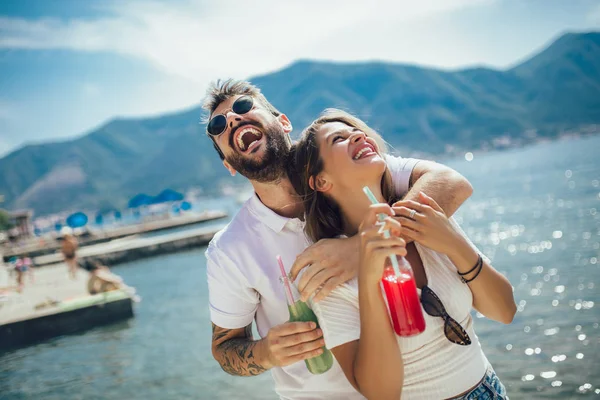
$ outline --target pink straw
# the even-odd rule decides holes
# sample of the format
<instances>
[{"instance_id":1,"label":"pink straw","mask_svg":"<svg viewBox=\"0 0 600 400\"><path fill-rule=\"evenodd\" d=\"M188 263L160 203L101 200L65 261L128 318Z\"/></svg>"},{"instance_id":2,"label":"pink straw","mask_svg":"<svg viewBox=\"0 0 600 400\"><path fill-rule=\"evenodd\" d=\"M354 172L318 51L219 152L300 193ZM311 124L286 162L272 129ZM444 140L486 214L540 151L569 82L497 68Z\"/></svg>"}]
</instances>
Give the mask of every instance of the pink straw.
<instances>
[{"instance_id":1,"label":"pink straw","mask_svg":"<svg viewBox=\"0 0 600 400\"><path fill-rule=\"evenodd\" d=\"M280 269L286 293L286 295L288 298L288 303L291 307L292 306L294 305L294 301L292 291L290 285L289 280L285 271L284 265L282 259L280 255L277 255L277 259Z\"/></svg>"}]
</instances>

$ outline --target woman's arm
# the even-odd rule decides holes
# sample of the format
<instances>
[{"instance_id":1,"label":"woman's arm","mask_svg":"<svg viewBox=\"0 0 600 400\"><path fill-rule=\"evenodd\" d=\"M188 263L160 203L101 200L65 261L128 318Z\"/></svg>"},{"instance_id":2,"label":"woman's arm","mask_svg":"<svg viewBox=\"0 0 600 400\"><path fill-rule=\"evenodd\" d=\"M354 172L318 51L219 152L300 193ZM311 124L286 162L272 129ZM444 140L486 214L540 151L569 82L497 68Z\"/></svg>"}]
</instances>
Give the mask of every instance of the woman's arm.
<instances>
[{"instance_id":1,"label":"woman's arm","mask_svg":"<svg viewBox=\"0 0 600 400\"><path fill-rule=\"evenodd\" d=\"M356 340L334 347L332 351L349 381L361 394L370 399L400 399L403 382L403 363L396 336L391 325L386 305L379 284L386 259L390 256L397 254L402 256L406 254L405 243L399 236L401 228L397 221L390 218L385 222L394 235L389 239L383 239L380 226L375 224L377 220L376 214L381 213L391 215L391 208L386 205L377 205L372 207L361 228L360 264L358 281L359 287L360 338ZM324 307L329 299L325 298L319 306Z\"/></svg>"},{"instance_id":2,"label":"woman's arm","mask_svg":"<svg viewBox=\"0 0 600 400\"><path fill-rule=\"evenodd\" d=\"M400 222L403 227L403 235L411 238L417 242L436 251L447 255L454 264L459 272L464 273L472 269L476 265L479 253L471 244L461 231L459 227L455 228L439 206L431 197L421 193L419 198L420 202L404 201L397 203L398 207L394 207L396 215L400 215ZM487 317L496 321L508 324L513 320L516 310L512 287L508 280L484 260L482 269L475 279L468 284L473 295L473 307ZM463 277L467 280L475 276L476 271ZM411 218L411 210L415 211Z\"/></svg>"},{"instance_id":3,"label":"woman's arm","mask_svg":"<svg viewBox=\"0 0 600 400\"><path fill-rule=\"evenodd\" d=\"M512 287L507 278L494 269L487 261L483 260L483 266L477 277L468 283L473 296L473 307L488 318L507 324L511 323L516 312L516 305L514 299ZM459 272L464 273L471 270L478 260L478 253L462 235L455 240L454 250L447 254ZM463 277L468 281L476 275L476 270Z\"/></svg>"}]
</instances>

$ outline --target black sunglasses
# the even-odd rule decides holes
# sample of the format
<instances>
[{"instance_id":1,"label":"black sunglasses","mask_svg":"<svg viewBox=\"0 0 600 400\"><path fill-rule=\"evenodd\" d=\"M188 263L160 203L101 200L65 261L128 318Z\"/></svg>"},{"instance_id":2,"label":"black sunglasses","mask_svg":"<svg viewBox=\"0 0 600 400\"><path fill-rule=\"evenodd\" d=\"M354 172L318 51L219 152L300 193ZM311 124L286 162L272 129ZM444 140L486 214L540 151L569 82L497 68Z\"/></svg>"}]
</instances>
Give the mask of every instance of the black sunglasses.
<instances>
[{"instance_id":1,"label":"black sunglasses","mask_svg":"<svg viewBox=\"0 0 600 400\"><path fill-rule=\"evenodd\" d=\"M227 117L223 114L219 114L211 118L207 126L207 131L209 135L215 137L221 134L225 131L227 124ZM238 98L232 105L231 110L232 111L239 115L245 114L252 110L254 103L254 99L250 96L246 95Z\"/></svg>"},{"instance_id":2,"label":"black sunglasses","mask_svg":"<svg viewBox=\"0 0 600 400\"><path fill-rule=\"evenodd\" d=\"M439 298L428 286L423 286L421 293L421 303L424 309L430 316L443 318L445 322L444 327L444 333L447 339L452 342L459 345L471 345L471 339L467 333L458 322L448 315L443 304Z\"/></svg>"}]
</instances>

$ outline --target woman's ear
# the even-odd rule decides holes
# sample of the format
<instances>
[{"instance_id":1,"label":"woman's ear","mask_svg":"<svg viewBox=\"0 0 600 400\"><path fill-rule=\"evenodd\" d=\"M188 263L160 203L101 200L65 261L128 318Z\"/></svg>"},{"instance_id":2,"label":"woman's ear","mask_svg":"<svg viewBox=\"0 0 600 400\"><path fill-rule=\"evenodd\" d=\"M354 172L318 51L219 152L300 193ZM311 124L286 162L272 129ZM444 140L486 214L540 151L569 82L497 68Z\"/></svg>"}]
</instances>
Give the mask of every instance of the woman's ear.
<instances>
[{"instance_id":1,"label":"woman's ear","mask_svg":"<svg viewBox=\"0 0 600 400\"><path fill-rule=\"evenodd\" d=\"M324 174L319 174L313 182L316 188L314 190L321 192L326 192L330 191L333 185L332 184L327 178L322 175Z\"/></svg>"},{"instance_id":2,"label":"woman's ear","mask_svg":"<svg viewBox=\"0 0 600 400\"><path fill-rule=\"evenodd\" d=\"M315 188L314 181L314 177L312 176L310 176L309 180L308 184L309 182L309 186L314 192Z\"/></svg>"}]
</instances>

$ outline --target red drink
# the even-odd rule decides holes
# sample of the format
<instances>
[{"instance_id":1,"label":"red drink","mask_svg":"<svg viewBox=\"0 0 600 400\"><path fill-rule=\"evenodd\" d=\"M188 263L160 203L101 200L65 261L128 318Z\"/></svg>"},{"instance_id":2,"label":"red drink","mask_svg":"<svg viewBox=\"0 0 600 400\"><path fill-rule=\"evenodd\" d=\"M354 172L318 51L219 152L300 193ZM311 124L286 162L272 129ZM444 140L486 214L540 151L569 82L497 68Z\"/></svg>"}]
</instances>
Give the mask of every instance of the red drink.
<instances>
[{"instance_id":1,"label":"red drink","mask_svg":"<svg viewBox=\"0 0 600 400\"><path fill-rule=\"evenodd\" d=\"M390 267L386 267L381 281L385 292L394 330L397 335L406 337L416 335L425 330L425 322L414 278L410 267L406 268L402 268L399 277L395 274L394 269ZM398 257L401 264L403 258Z\"/></svg>"}]
</instances>

